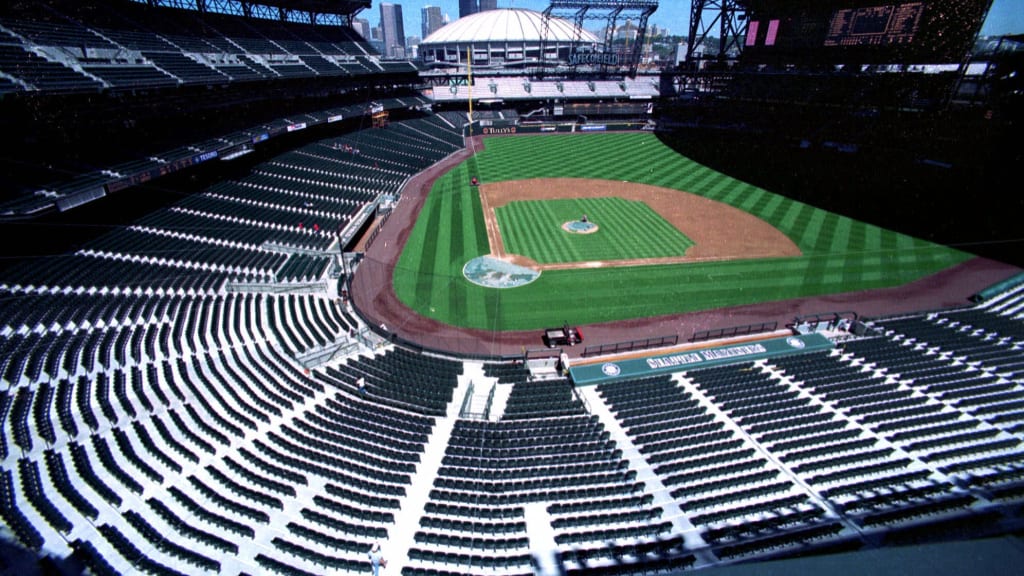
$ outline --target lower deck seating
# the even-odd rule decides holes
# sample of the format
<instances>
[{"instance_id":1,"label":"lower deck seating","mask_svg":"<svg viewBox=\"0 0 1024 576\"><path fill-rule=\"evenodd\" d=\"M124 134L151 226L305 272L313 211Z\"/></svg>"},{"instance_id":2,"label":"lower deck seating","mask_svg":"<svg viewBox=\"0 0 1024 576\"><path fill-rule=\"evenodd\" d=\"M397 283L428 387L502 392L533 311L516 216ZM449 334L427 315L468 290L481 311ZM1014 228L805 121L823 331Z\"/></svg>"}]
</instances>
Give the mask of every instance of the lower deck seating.
<instances>
[{"instance_id":1,"label":"lower deck seating","mask_svg":"<svg viewBox=\"0 0 1024 576\"><path fill-rule=\"evenodd\" d=\"M460 419L455 426L416 537L417 545L410 554L410 571L454 564L460 573L479 565L499 573L518 573L529 569L529 527L525 507L541 502L549 515L558 546L567 550L580 545L599 543L609 539L654 538L670 530L659 518L661 511L642 495L643 484L638 482L598 419L587 414L566 380L548 382L517 382L512 390L503 419L494 423ZM451 552L441 555L429 547L438 545Z\"/></svg>"}]
</instances>

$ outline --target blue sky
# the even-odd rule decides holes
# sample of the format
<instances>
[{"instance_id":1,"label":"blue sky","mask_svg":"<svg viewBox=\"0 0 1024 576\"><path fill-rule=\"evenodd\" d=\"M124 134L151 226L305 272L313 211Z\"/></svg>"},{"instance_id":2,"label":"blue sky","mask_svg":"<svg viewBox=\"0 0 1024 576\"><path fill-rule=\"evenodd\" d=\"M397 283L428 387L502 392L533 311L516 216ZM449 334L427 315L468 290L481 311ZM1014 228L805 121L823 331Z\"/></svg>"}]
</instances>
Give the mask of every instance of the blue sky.
<instances>
[{"instance_id":1,"label":"blue sky","mask_svg":"<svg viewBox=\"0 0 1024 576\"><path fill-rule=\"evenodd\" d=\"M997 35L1016 33L1024 33L1024 0L994 0L987 19L982 30L982 34ZM650 23L663 27L667 27L672 34L686 35L689 21L690 2L686 0L660 0L658 9L651 18ZM440 6L443 13L447 13L453 21L458 18L458 0L389 0L402 5L406 36L419 35L421 28L420 13L421 7L429 5ZM549 5L548 0L498 0L498 8L523 8L541 11ZM374 25L379 24L379 5L381 0L374 0L372 8L360 14L365 17Z\"/></svg>"}]
</instances>

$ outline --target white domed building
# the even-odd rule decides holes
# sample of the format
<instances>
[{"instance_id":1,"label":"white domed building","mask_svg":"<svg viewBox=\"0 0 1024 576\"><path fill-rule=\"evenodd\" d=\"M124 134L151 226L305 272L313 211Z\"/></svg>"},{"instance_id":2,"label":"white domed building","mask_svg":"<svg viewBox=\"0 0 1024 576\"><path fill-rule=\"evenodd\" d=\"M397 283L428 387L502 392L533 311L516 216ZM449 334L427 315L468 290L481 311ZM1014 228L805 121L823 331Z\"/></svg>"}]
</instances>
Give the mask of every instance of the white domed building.
<instances>
[{"instance_id":1,"label":"white domed building","mask_svg":"<svg viewBox=\"0 0 1024 576\"><path fill-rule=\"evenodd\" d=\"M585 30L576 30L573 23L561 18L552 17L548 19L546 35L543 13L530 10L509 8L485 11L467 16L445 26L425 38L419 46L419 55L428 67L464 67L467 63L467 54L472 53L472 67L495 68L513 68L539 65L541 61L541 49L543 43L545 65L568 65L572 54L593 52L601 42L595 35Z\"/></svg>"}]
</instances>

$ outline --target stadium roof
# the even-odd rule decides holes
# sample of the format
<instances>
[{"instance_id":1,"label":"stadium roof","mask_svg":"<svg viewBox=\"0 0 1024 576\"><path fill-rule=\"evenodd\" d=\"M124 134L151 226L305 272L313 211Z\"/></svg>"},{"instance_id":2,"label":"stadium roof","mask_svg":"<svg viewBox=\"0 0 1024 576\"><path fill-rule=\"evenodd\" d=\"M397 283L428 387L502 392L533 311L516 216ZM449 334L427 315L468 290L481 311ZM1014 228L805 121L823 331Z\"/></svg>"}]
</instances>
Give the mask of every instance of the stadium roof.
<instances>
[{"instance_id":1,"label":"stadium roof","mask_svg":"<svg viewBox=\"0 0 1024 576\"><path fill-rule=\"evenodd\" d=\"M473 43L505 41L520 42L540 42L544 31L543 15L536 11L521 9L498 9L481 12L464 17L438 30L423 40L421 44ZM546 41L563 43L577 41L573 23L561 18L550 17ZM595 43L599 40L591 33L580 29L579 42Z\"/></svg>"},{"instance_id":2,"label":"stadium roof","mask_svg":"<svg viewBox=\"0 0 1024 576\"><path fill-rule=\"evenodd\" d=\"M371 0L257 0L255 3L295 10L299 10L324 14L347 14L371 7Z\"/></svg>"}]
</instances>

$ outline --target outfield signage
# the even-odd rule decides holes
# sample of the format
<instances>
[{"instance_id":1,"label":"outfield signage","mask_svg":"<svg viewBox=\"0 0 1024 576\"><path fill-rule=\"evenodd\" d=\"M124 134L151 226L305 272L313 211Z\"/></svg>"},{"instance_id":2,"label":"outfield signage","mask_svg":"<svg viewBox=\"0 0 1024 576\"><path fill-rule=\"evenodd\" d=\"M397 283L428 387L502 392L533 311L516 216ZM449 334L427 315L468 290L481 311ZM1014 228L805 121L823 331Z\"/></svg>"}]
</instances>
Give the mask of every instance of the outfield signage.
<instances>
[{"instance_id":1,"label":"outfield signage","mask_svg":"<svg viewBox=\"0 0 1024 576\"><path fill-rule=\"evenodd\" d=\"M629 378L640 378L657 374L712 367L742 361L751 361L780 355L817 350L826 350L833 347L832 342L820 334L812 333L738 344L694 350L690 350L641 358L632 358L570 367L570 373L576 385L595 384Z\"/></svg>"},{"instance_id":2,"label":"outfield signage","mask_svg":"<svg viewBox=\"0 0 1024 576\"><path fill-rule=\"evenodd\" d=\"M615 53L587 52L575 52L570 54L569 65L573 67L583 65L600 65L617 66L619 63L619 55Z\"/></svg>"},{"instance_id":3,"label":"outfield signage","mask_svg":"<svg viewBox=\"0 0 1024 576\"><path fill-rule=\"evenodd\" d=\"M555 125L549 124L542 125L538 124L524 125L520 125L517 130L520 133L535 133L544 132L548 133L557 132L572 132L574 128L574 124L567 123L565 124L559 124Z\"/></svg>"},{"instance_id":4,"label":"outfield signage","mask_svg":"<svg viewBox=\"0 0 1024 576\"><path fill-rule=\"evenodd\" d=\"M210 160L217 158L219 154L217 150L213 150L207 152L196 155L193 158L193 164L198 164Z\"/></svg>"},{"instance_id":5,"label":"outfield signage","mask_svg":"<svg viewBox=\"0 0 1024 576\"><path fill-rule=\"evenodd\" d=\"M485 135L494 135L511 134L515 134L517 130L517 126L504 126L502 127L483 127L481 132Z\"/></svg>"}]
</instances>

